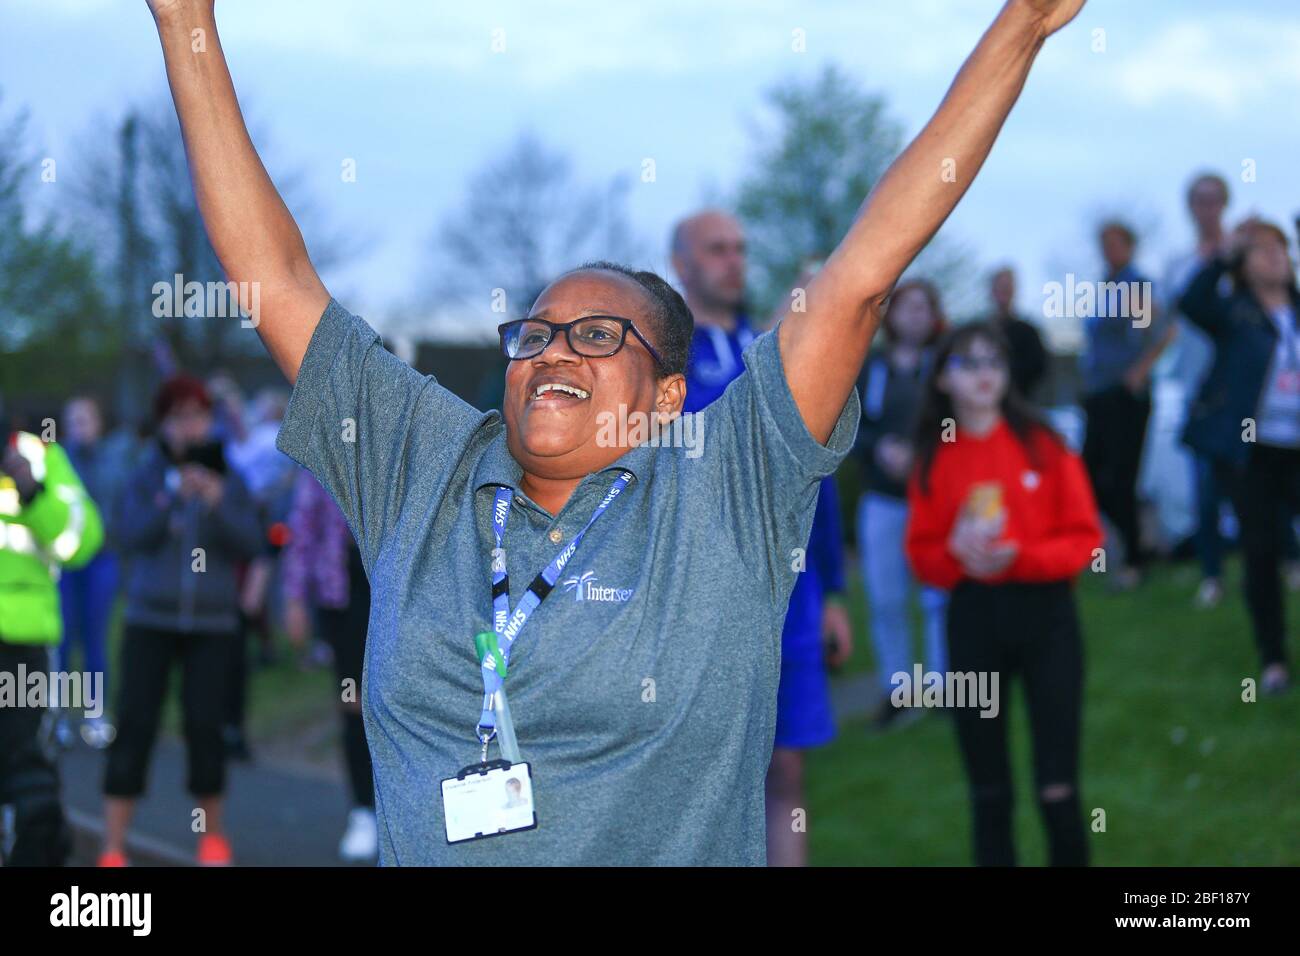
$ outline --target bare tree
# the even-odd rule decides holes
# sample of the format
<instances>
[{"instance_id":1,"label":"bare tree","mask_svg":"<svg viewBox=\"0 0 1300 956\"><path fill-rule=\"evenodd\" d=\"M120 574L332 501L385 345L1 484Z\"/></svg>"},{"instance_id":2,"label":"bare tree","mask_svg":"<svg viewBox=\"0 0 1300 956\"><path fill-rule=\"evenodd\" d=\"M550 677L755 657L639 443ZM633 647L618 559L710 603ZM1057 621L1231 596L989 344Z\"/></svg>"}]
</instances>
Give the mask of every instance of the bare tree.
<instances>
[{"instance_id":1,"label":"bare tree","mask_svg":"<svg viewBox=\"0 0 1300 956\"><path fill-rule=\"evenodd\" d=\"M131 108L106 133L101 126L85 137L88 174L77 183L74 217L80 229L103 253L100 264L115 316L127 334L133 363L148 363L147 354L161 349L174 355L181 364L201 371L217 368L239 357L261 357L262 350L254 335L242 334L239 322L217 318L206 322L180 316L154 317L155 283L172 283L175 276L202 283L223 281L222 270L206 235L193 192L178 123L170 101L159 100L147 106ZM294 176L280 176L280 188L307 236L316 266L322 269L356 251L356 243L325 227Z\"/></svg>"},{"instance_id":2,"label":"bare tree","mask_svg":"<svg viewBox=\"0 0 1300 956\"><path fill-rule=\"evenodd\" d=\"M752 286L760 314L780 308L804 263L828 257L851 225L862 202L903 146L903 128L889 117L884 98L865 92L833 65L811 82L789 81L768 91L768 122L755 124L751 134L758 146L752 168L738 189L735 206L746 227ZM929 276L948 294L963 298L973 269L964 253L938 238L922 254L911 271Z\"/></svg>"},{"instance_id":3,"label":"bare tree","mask_svg":"<svg viewBox=\"0 0 1300 956\"><path fill-rule=\"evenodd\" d=\"M627 226L626 201L630 180L616 176L603 186L589 187L577 182L568 158L547 148L534 133L525 130L510 146L471 177L463 206L442 221L430 247L437 264L435 285L423 292L426 300L445 303L448 299L488 315L495 307L511 315L520 315L547 284L565 270L597 258L633 263L644 258L644 246Z\"/></svg>"}]
</instances>

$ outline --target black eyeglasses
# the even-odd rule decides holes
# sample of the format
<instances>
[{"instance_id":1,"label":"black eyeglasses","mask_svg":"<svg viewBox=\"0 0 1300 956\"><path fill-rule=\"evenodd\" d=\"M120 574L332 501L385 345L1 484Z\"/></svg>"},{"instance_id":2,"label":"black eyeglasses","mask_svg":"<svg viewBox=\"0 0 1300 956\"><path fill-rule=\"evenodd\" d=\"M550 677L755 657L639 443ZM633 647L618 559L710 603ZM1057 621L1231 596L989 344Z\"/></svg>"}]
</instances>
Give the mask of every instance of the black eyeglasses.
<instances>
[{"instance_id":1,"label":"black eyeglasses","mask_svg":"<svg viewBox=\"0 0 1300 956\"><path fill-rule=\"evenodd\" d=\"M591 315L566 323L554 323L538 318L525 318L504 323L498 326L503 354L510 360L523 360L535 357L545 350L558 332L563 331L569 347L574 353L587 357L610 357L623 348L629 329L654 358L656 365L662 367L662 360L659 354L635 326L632 320L617 316Z\"/></svg>"},{"instance_id":2,"label":"black eyeglasses","mask_svg":"<svg viewBox=\"0 0 1300 956\"><path fill-rule=\"evenodd\" d=\"M990 355L982 356L954 354L948 358L947 367L953 370L974 372L984 370L997 371L1007 368L1007 360L1002 355Z\"/></svg>"}]
</instances>

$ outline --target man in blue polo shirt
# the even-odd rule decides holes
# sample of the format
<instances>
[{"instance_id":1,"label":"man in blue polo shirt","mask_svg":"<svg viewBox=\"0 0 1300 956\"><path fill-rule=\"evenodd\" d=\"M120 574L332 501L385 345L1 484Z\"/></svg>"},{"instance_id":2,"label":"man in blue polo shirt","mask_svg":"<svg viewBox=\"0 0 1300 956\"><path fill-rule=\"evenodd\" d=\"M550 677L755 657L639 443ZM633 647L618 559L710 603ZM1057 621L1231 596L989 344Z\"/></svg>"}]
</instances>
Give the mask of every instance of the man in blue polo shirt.
<instances>
[{"instance_id":1,"label":"man in blue polo shirt","mask_svg":"<svg viewBox=\"0 0 1300 956\"><path fill-rule=\"evenodd\" d=\"M832 476L822 479L809 544L792 562L803 571L797 575L783 629L774 751L766 780L768 865L801 866L807 862L807 833L791 824L795 811L803 805L803 750L829 743L835 732L826 667L827 659L836 666L847 660L853 647L849 619L842 597L844 587L842 534L838 498ZM744 309L746 250L742 226L734 217L720 210L704 210L680 221L672 233L672 261L695 321L688 368L684 412L697 412L716 401L744 368L742 355L756 338Z\"/></svg>"},{"instance_id":2,"label":"man in blue polo shirt","mask_svg":"<svg viewBox=\"0 0 1300 956\"><path fill-rule=\"evenodd\" d=\"M1084 319L1085 348L1081 358L1083 402L1087 420L1083 456L1101 510L1114 528L1122 546L1123 562L1112 575L1117 588L1130 589L1138 583L1147 558L1140 537L1137 486L1152 403L1150 382L1153 368L1175 330L1158 311L1149 282L1133 265L1137 236L1126 224L1114 220L1101 227L1099 239L1106 270L1104 283L1099 284L1094 314Z\"/></svg>"}]
</instances>

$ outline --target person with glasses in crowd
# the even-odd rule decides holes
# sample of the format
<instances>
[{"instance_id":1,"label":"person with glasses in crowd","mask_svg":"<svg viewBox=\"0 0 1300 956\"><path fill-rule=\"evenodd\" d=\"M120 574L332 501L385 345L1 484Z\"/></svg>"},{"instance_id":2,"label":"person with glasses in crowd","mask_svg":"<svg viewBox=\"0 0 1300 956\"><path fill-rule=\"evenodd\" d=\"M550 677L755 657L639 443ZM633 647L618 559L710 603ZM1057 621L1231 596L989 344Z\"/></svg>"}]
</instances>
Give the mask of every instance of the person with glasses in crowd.
<instances>
[{"instance_id":1,"label":"person with glasses in crowd","mask_svg":"<svg viewBox=\"0 0 1300 956\"><path fill-rule=\"evenodd\" d=\"M298 227L274 188L246 132L218 36L212 0L151 0L200 210L228 278L259 283L256 330L294 387L278 445L312 472L339 503L356 538L372 590L363 707L374 766L382 864L763 864L765 856L764 783L774 737L781 629L794 579L792 553L807 543L819 485L851 448L859 411L854 386L889 291L957 204L987 156L1046 38L1074 18L1084 0L1008 0L964 66L934 117L880 181L841 243L776 330L758 337L745 356L746 368L708 410L702 449L646 439L681 413L693 320L682 297L655 274L598 261L559 276L499 335L508 363L502 412L480 413L382 348L373 329L331 297L312 265ZM498 811L502 772L527 774L524 808ZM196 28L207 38L203 53L192 48ZM957 170L957 181L935 174L944 164Z\"/></svg>"},{"instance_id":2,"label":"person with glasses in crowd","mask_svg":"<svg viewBox=\"0 0 1300 956\"><path fill-rule=\"evenodd\" d=\"M951 590L947 619L949 672L960 680L997 678L992 700L944 701L951 708L971 799L975 863L984 866L1014 866L1013 787L1008 738L1010 679L1023 681L1033 745L1035 789L1052 865L1084 865L1088 859L1085 822L1078 788L1083 682L1083 651L1073 581L1097 556L1102 535L1092 492L1081 462L1010 386L1010 346L992 324L974 323L957 329L938 347L915 437L917 465L909 485L908 556L918 577L932 586Z\"/></svg>"}]
</instances>

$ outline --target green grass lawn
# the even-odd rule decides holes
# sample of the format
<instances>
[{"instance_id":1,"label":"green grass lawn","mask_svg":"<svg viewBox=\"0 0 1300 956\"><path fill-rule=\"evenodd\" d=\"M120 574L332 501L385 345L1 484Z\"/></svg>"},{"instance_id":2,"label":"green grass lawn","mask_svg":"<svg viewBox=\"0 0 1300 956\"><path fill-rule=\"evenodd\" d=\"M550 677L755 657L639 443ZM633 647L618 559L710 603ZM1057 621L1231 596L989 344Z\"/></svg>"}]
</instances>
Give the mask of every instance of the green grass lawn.
<instances>
[{"instance_id":1,"label":"green grass lawn","mask_svg":"<svg viewBox=\"0 0 1300 956\"><path fill-rule=\"evenodd\" d=\"M1241 680L1258 676L1245 610L1236 594L1214 611L1193 609L1194 573L1188 568L1159 569L1139 591L1122 595L1107 594L1095 577L1080 583L1087 660L1081 788L1085 810L1104 809L1106 829L1091 834L1093 861L1099 865L1293 865L1300 863L1300 692L1244 704ZM888 735L870 734L864 719L843 722L836 742L810 755L808 769L808 822L813 863L827 865L964 865L970 862L967 800L953 732L946 718L931 712L920 722ZM1032 790L1032 768L1023 700L1017 688L1011 703L1013 759L1017 780L1017 843L1022 864L1040 864L1046 856ZM859 628L856 671L871 668L870 648L865 629ZM861 622L861 596L852 600L856 621Z\"/></svg>"}]
</instances>

